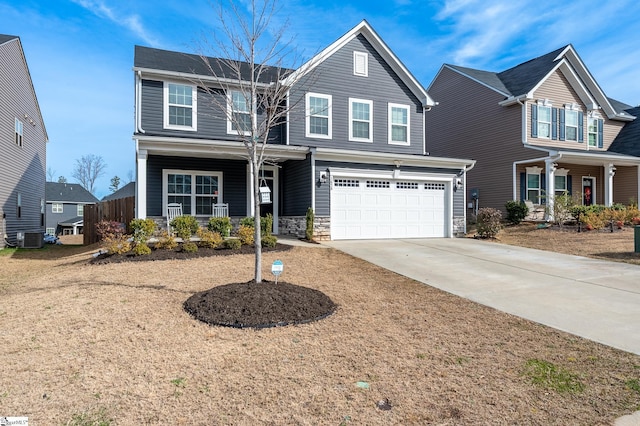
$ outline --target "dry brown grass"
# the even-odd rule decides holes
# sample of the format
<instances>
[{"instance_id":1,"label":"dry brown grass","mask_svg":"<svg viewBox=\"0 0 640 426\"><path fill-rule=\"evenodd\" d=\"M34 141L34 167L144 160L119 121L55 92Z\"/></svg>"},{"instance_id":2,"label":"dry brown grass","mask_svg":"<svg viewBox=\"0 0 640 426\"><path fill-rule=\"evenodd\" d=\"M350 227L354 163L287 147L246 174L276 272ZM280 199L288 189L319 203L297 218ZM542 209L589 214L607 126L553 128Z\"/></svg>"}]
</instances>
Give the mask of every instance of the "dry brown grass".
<instances>
[{"instance_id":1,"label":"dry brown grass","mask_svg":"<svg viewBox=\"0 0 640 426\"><path fill-rule=\"evenodd\" d=\"M640 357L508 315L440 291L330 249L297 247L287 252L265 254L265 276L272 261L279 257L285 264L284 280L321 290L340 306L334 315L316 323L257 331L210 327L191 318L182 309L182 302L195 292L231 282L250 280L254 261L249 254L189 260L88 265L92 249L61 246L38 251L20 251L11 256L0 255L0 327L3 347L0 365L0 415L28 416L32 425L64 424L75 419L112 419L108 424L281 425L389 425L567 424L602 425L640 408ZM563 393L531 383L523 374L530 359L546 360L574 374L586 387L581 393ZM388 399L391 410L380 410L377 403ZM368 390L358 386L358 382L367 382Z\"/></svg>"}]
</instances>

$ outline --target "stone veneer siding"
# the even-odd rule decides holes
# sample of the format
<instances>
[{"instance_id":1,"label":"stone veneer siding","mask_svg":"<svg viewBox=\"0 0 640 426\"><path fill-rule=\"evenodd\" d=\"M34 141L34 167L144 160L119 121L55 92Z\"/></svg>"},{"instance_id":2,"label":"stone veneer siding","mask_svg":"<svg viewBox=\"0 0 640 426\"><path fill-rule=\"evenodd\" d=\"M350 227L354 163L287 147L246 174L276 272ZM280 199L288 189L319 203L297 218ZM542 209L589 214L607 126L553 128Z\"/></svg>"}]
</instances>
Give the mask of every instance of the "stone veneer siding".
<instances>
[{"instance_id":1,"label":"stone veneer siding","mask_svg":"<svg viewBox=\"0 0 640 426\"><path fill-rule=\"evenodd\" d=\"M299 238L306 238L306 216L288 216L279 218L279 235L293 235ZM325 241L330 240L330 216L315 216L314 223L314 239L318 241Z\"/></svg>"}]
</instances>

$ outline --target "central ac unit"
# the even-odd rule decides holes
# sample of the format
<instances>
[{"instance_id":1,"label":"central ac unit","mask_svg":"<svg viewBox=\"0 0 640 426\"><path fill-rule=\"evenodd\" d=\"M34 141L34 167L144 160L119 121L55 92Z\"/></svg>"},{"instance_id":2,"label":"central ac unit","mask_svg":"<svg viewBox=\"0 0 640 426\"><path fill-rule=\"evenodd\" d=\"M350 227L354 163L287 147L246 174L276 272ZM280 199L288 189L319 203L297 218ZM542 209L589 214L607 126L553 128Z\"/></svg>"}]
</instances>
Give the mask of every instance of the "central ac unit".
<instances>
[{"instance_id":1,"label":"central ac unit","mask_svg":"<svg viewBox=\"0 0 640 426\"><path fill-rule=\"evenodd\" d=\"M24 235L23 243L22 247L27 248L42 248L44 243L43 242L43 233L39 232L25 232Z\"/></svg>"}]
</instances>

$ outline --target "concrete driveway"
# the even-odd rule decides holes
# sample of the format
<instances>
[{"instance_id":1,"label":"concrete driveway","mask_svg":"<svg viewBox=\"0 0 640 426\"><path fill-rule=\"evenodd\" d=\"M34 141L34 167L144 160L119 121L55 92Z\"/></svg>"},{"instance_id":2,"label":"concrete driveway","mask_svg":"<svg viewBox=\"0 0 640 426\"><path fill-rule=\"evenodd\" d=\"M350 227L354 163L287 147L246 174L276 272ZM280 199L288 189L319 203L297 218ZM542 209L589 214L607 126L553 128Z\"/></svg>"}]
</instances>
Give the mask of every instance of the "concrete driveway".
<instances>
[{"instance_id":1,"label":"concrete driveway","mask_svg":"<svg viewBox=\"0 0 640 426\"><path fill-rule=\"evenodd\" d=\"M322 243L354 256L429 285L493 308L636 354L640 354L640 266L591 259L464 238L430 239L335 241Z\"/></svg>"}]
</instances>

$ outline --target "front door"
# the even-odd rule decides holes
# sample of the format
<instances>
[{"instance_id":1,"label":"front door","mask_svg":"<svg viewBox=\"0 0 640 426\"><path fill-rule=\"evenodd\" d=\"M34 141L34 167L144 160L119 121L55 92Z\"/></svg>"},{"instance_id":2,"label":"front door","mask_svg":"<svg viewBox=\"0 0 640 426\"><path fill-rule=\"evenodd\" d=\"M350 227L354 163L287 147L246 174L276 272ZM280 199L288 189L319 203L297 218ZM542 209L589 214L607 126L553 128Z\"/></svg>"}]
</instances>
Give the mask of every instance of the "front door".
<instances>
[{"instance_id":1,"label":"front door","mask_svg":"<svg viewBox=\"0 0 640 426\"><path fill-rule=\"evenodd\" d=\"M595 204L595 177L582 177L582 197L583 205L588 206Z\"/></svg>"}]
</instances>

